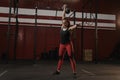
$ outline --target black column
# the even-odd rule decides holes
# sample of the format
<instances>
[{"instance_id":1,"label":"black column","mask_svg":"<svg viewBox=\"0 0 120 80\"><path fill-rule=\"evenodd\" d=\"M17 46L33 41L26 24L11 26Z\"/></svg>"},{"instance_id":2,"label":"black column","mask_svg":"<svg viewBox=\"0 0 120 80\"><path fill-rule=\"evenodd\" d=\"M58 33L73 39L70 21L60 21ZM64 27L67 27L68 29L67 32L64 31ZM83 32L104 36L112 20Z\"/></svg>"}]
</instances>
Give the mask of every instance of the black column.
<instances>
[{"instance_id":1,"label":"black column","mask_svg":"<svg viewBox=\"0 0 120 80\"><path fill-rule=\"evenodd\" d=\"M37 20L38 8L36 4L35 11L35 21L34 34L34 63L36 63L36 56L37 58L36 54L37 44Z\"/></svg>"},{"instance_id":2,"label":"black column","mask_svg":"<svg viewBox=\"0 0 120 80\"><path fill-rule=\"evenodd\" d=\"M98 13L98 0L94 0L96 1L95 4L95 63L98 63L98 27L97 23Z\"/></svg>"},{"instance_id":3,"label":"black column","mask_svg":"<svg viewBox=\"0 0 120 80\"><path fill-rule=\"evenodd\" d=\"M15 30L14 43L14 60L16 60L16 55L17 47L18 35L19 26L18 19L18 7L19 1L18 0L14 0L14 11L15 9L14 13L15 11L14 16L16 20Z\"/></svg>"},{"instance_id":4,"label":"black column","mask_svg":"<svg viewBox=\"0 0 120 80\"><path fill-rule=\"evenodd\" d=\"M81 61L83 61L84 53L83 54L84 50L84 26L83 28L84 24L84 16L83 7L82 9L82 21L81 34L81 38L80 36L81 40L80 38L81 42Z\"/></svg>"},{"instance_id":5,"label":"black column","mask_svg":"<svg viewBox=\"0 0 120 80\"><path fill-rule=\"evenodd\" d=\"M9 54L10 42L10 35L11 23L11 11L12 7L11 9L12 5L12 0L9 0L9 13L8 24L7 37L7 43L6 56L7 57L6 60L7 58L6 63L8 63L9 58Z\"/></svg>"}]
</instances>

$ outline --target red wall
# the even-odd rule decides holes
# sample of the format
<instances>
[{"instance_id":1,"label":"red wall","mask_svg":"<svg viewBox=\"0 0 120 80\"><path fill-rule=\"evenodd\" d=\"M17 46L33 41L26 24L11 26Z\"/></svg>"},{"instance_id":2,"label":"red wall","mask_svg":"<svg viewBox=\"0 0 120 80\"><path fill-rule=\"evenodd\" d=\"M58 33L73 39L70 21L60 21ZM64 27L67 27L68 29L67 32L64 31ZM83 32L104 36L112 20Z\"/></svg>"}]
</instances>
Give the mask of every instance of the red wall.
<instances>
[{"instance_id":1,"label":"red wall","mask_svg":"<svg viewBox=\"0 0 120 80\"><path fill-rule=\"evenodd\" d=\"M33 59L34 57L34 51L33 53L34 45L34 27L31 27L21 26L20 25L18 34L17 47L16 58L19 59ZM59 43L59 28L51 28L43 27L39 27L37 31L37 55L39 55L44 52L49 52L47 51L52 50L60 46L58 45ZM5 26L1 25L0 30L0 37L1 35L0 39L1 37L0 42L1 46L0 47L0 55L1 57L2 53L6 52L7 44L7 34L6 36L7 30L7 26ZM15 29L11 27L12 28L11 30L10 41L10 45L9 58L12 59L13 59L14 51L13 53L14 49L14 37Z\"/></svg>"},{"instance_id":2,"label":"red wall","mask_svg":"<svg viewBox=\"0 0 120 80\"><path fill-rule=\"evenodd\" d=\"M34 27L22 26L20 26L19 29L18 37L17 46L16 58L19 59L33 59L34 57L34 51L33 53L34 47ZM37 55L40 56L41 56L41 53L45 52L49 52L49 50L53 50L57 47L59 47L59 32L60 28L50 27L38 27L37 32ZM119 32L116 30L98 30L98 54L99 60L101 60L105 59L110 56L111 52L112 54L113 49L118 41L119 37ZM86 29L84 30L84 34L83 43L84 49L92 49L93 51L93 56L95 53L95 31L92 29ZM77 29L76 32L75 31L73 37L75 52L75 56L77 60L80 60L81 58L81 29ZM7 43L7 26L1 25L0 26L0 45L1 43L0 50L0 56L6 51ZM13 54L14 48L14 31L15 31L14 27L11 27L10 43L9 59L13 59L13 58L14 52Z\"/></svg>"},{"instance_id":3,"label":"red wall","mask_svg":"<svg viewBox=\"0 0 120 80\"><path fill-rule=\"evenodd\" d=\"M1 26L0 29L0 57L2 54L2 52L3 54L6 49L6 45L7 39L6 35L7 37L6 29L8 29L4 27L6 26Z\"/></svg>"}]
</instances>

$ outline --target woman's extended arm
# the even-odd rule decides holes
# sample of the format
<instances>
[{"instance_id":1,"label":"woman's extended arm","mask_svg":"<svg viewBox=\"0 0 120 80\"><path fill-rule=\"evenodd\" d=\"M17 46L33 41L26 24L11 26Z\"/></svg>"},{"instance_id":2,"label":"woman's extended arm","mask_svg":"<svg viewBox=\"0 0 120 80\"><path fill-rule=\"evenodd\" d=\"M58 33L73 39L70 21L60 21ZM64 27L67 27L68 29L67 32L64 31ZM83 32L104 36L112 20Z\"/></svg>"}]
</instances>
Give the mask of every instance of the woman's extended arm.
<instances>
[{"instance_id":1,"label":"woman's extended arm","mask_svg":"<svg viewBox=\"0 0 120 80\"><path fill-rule=\"evenodd\" d=\"M74 25L68 28L70 29L67 30L75 30L73 29L77 28L77 26L81 26L81 24L76 24Z\"/></svg>"},{"instance_id":2,"label":"woman's extended arm","mask_svg":"<svg viewBox=\"0 0 120 80\"><path fill-rule=\"evenodd\" d=\"M65 10L67 6L68 5L64 4L63 7L62 19L62 21L65 17Z\"/></svg>"}]
</instances>

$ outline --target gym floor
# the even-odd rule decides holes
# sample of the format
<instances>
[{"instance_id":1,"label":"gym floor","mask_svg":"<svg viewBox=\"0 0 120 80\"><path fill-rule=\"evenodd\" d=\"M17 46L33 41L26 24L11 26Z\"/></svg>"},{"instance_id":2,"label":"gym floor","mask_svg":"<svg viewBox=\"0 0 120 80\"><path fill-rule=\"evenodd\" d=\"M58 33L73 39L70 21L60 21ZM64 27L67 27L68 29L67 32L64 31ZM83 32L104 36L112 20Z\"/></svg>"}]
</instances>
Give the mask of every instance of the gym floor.
<instances>
[{"instance_id":1,"label":"gym floor","mask_svg":"<svg viewBox=\"0 0 120 80\"><path fill-rule=\"evenodd\" d=\"M70 63L67 61L65 61L62 67L62 69L60 75L53 75L52 73L55 71L57 63L56 61L40 61L35 64L26 62L20 62L4 64L0 64L0 80L120 80L120 65L118 64L112 64L108 63L110 64L100 63L96 64L92 63L77 63L77 78L73 78L71 67L70 68Z\"/></svg>"}]
</instances>

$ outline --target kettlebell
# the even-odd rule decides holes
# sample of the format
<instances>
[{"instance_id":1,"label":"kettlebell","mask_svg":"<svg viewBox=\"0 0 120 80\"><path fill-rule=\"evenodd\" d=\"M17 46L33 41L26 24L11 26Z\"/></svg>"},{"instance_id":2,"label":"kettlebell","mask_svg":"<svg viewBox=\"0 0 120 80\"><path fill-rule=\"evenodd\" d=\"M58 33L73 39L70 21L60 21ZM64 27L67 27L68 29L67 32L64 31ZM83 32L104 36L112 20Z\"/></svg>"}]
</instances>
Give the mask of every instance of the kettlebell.
<instances>
[{"instance_id":1,"label":"kettlebell","mask_svg":"<svg viewBox=\"0 0 120 80\"><path fill-rule=\"evenodd\" d=\"M68 8L66 8L65 11L66 14L69 14L70 13L70 9Z\"/></svg>"}]
</instances>

